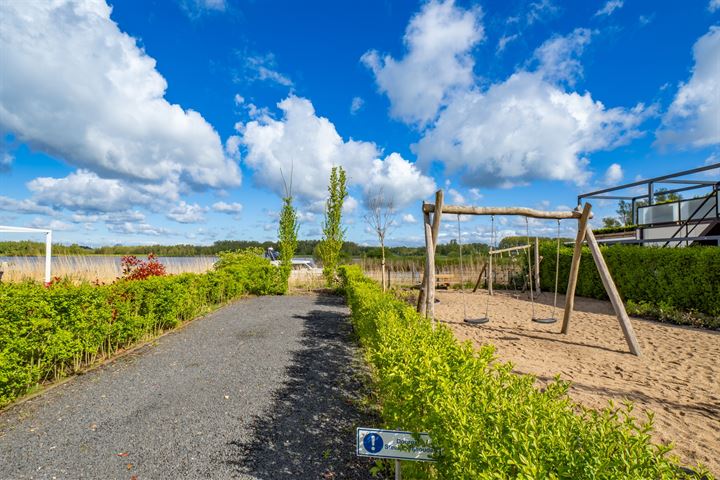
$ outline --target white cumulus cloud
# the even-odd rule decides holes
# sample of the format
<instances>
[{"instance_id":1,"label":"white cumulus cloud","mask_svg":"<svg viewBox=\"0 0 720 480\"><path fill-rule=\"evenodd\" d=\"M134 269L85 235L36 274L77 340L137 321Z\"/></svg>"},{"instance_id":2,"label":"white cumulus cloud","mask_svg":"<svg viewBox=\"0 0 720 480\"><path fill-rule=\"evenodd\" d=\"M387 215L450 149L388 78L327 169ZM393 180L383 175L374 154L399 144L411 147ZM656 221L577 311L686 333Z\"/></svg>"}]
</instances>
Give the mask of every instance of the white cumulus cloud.
<instances>
[{"instance_id":1,"label":"white cumulus cloud","mask_svg":"<svg viewBox=\"0 0 720 480\"><path fill-rule=\"evenodd\" d=\"M605 185L614 185L619 183L624 177L624 173L621 166L617 163L612 163L608 168L605 173L604 180Z\"/></svg>"},{"instance_id":2,"label":"white cumulus cloud","mask_svg":"<svg viewBox=\"0 0 720 480\"><path fill-rule=\"evenodd\" d=\"M352 100L350 110L351 114L354 115L358 113L362 108L364 105L364 100L360 97L355 96Z\"/></svg>"},{"instance_id":3,"label":"white cumulus cloud","mask_svg":"<svg viewBox=\"0 0 720 480\"><path fill-rule=\"evenodd\" d=\"M553 2L552 0L538 0L538 1L530 3L528 11L525 17L527 25L531 25L535 23L544 21L556 15L561 10Z\"/></svg>"},{"instance_id":4,"label":"white cumulus cloud","mask_svg":"<svg viewBox=\"0 0 720 480\"><path fill-rule=\"evenodd\" d=\"M583 69L579 57L582 53L586 45L590 43L592 32L584 28L578 28L568 35L564 36L555 36L542 44L534 53L534 58L539 62L538 70L547 80L566 82L570 85L574 85L576 79L582 76Z\"/></svg>"},{"instance_id":5,"label":"white cumulus cloud","mask_svg":"<svg viewBox=\"0 0 720 480\"><path fill-rule=\"evenodd\" d=\"M196 20L207 13L216 12L225 12L228 6L226 0L180 0L180 4L185 14L192 20Z\"/></svg>"},{"instance_id":6,"label":"white cumulus cloud","mask_svg":"<svg viewBox=\"0 0 720 480\"><path fill-rule=\"evenodd\" d=\"M235 202L229 203L221 201L213 204L212 209L217 212L236 215L242 212L243 206L242 204Z\"/></svg>"},{"instance_id":7,"label":"white cumulus cloud","mask_svg":"<svg viewBox=\"0 0 720 480\"><path fill-rule=\"evenodd\" d=\"M445 104L454 90L467 88L474 83L473 71L474 61L470 50L484 38L484 30L481 22L482 12L479 7L468 10L455 6L453 0L438 1L432 0L423 6L422 10L411 19L404 36L407 53L402 59L396 60L389 55L382 56L375 50L365 52L361 61L372 70L380 91L387 94L391 101L391 115L407 122L423 125L434 118L441 106Z\"/></svg>"},{"instance_id":8,"label":"white cumulus cloud","mask_svg":"<svg viewBox=\"0 0 720 480\"><path fill-rule=\"evenodd\" d=\"M8 152L4 152L0 151L0 173L4 172L9 171L14 159L14 156Z\"/></svg>"},{"instance_id":9,"label":"white cumulus cloud","mask_svg":"<svg viewBox=\"0 0 720 480\"><path fill-rule=\"evenodd\" d=\"M402 219L403 223L409 224L413 224L417 223L417 219L411 213L407 213L402 216Z\"/></svg>"},{"instance_id":10,"label":"white cumulus cloud","mask_svg":"<svg viewBox=\"0 0 720 480\"><path fill-rule=\"evenodd\" d=\"M240 55L245 55L245 79L252 81L267 81L287 87L291 87L293 83L291 79L277 70L277 62L273 53L260 54L253 54L243 53Z\"/></svg>"},{"instance_id":11,"label":"white cumulus cloud","mask_svg":"<svg viewBox=\"0 0 720 480\"><path fill-rule=\"evenodd\" d=\"M712 26L709 31L696 42L693 48L695 63L690 79L681 85L672 103L662 120L662 126L657 132L657 140L661 145L674 144L682 146L702 147L720 144L720 27Z\"/></svg>"},{"instance_id":12,"label":"white cumulus cloud","mask_svg":"<svg viewBox=\"0 0 720 480\"><path fill-rule=\"evenodd\" d=\"M40 205L36 202L30 199L19 200L4 196L0 196L0 211L25 214L38 214L53 215L55 212L51 207Z\"/></svg>"},{"instance_id":13,"label":"white cumulus cloud","mask_svg":"<svg viewBox=\"0 0 720 480\"><path fill-rule=\"evenodd\" d=\"M60 220L54 219L41 218L37 217L30 223L30 227L34 228L55 230L56 231L67 231L75 229L72 224L69 224Z\"/></svg>"},{"instance_id":14,"label":"white cumulus cloud","mask_svg":"<svg viewBox=\"0 0 720 480\"><path fill-rule=\"evenodd\" d=\"M568 180L582 185L588 178L586 154L623 144L640 135L636 128L645 117L643 106L630 110L619 108L607 108L600 102L593 100L590 93L567 92L544 79L540 73L520 71L501 83L492 85L486 92L470 91L458 98L443 112L438 121L414 147L420 163L426 165L433 161L442 161L450 171L464 171L463 180L466 184L487 185L519 184L534 179Z\"/></svg>"},{"instance_id":15,"label":"white cumulus cloud","mask_svg":"<svg viewBox=\"0 0 720 480\"><path fill-rule=\"evenodd\" d=\"M413 148L421 165L426 167L433 161L442 162L449 172L462 172L465 185L489 185L507 187L524 184L535 179L563 180L583 184L590 178L587 155L593 152L613 148L641 135L638 126L654 111L640 104L631 109L609 108L592 98L591 92L579 93L567 89L583 71L578 57L591 39L592 31L577 29L565 37L556 36L543 43L533 55L535 71L520 69L505 80L492 84L486 88L476 85L455 96Z\"/></svg>"},{"instance_id":16,"label":"white cumulus cloud","mask_svg":"<svg viewBox=\"0 0 720 480\"><path fill-rule=\"evenodd\" d=\"M512 34L510 35L503 35L499 40L496 49L496 53L500 53L504 51L508 44L518 39L520 34Z\"/></svg>"},{"instance_id":17,"label":"white cumulus cloud","mask_svg":"<svg viewBox=\"0 0 720 480\"><path fill-rule=\"evenodd\" d=\"M457 205L461 205L465 204L465 197L457 190L451 187L448 191L449 196L452 203Z\"/></svg>"},{"instance_id":18,"label":"white cumulus cloud","mask_svg":"<svg viewBox=\"0 0 720 480\"><path fill-rule=\"evenodd\" d=\"M479 200L483 198L484 196L480 191L478 188L470 188L469 191L473 200Z\"/></svg>"},{"instance_id":19,"label":"white cumulus cloud","mask_svg":"<svg viewBox=\"0 0 720 480\"><path fill-rule=\"evenodd\" d=\"M414 201L420 200L429 196L435 191L436 186L434 181L420 172L415 165L402 158L399 153L393 153L382 160L378 159L374 160L368 181L364 183L364 190L367 197L380 192L391 199L395 208L401 208Z\"/></svg>"},{"instance_id":20,"label":"white cumulus cloud","mask_svg":"<svg viewBox=\"0 0 720 480\"><path fill-rule=\"evenodd\" d=\"M291 96L278 104L283 116L278 120L266 115L238 127L247 150L245 164L254 171L254 181L280 195L284 194L284 179L288 180L292 171L293 195L310 204L312 211L321 211L327 194L327 184L332 166L342 166L347 172L349 186L360 185L366 190L372 187L386 186L386 190L396 196L397 203L404 203L424 197L430 184L434 189L434 182L423 174L411 163L394 153L381 160L380 152L374 143L341 138L333 123L326 118L317 115L311 102L307 99ZM353 203L349 198L346 202L348 206Z\"/></svg>"},{"instance_id":21,"label":"white cumulus cloud","mask_svg":"<svg viewBox=\"0 0 720 480\"><path fill-rule=\"evenodd\" d=\"M602 8L595 13L595 16L609 16L616 10L622 7L625 1L622 0L608 0Z\"/></svg>"},{"instance_id":22,"label":"white cumulus cloud","mask_svg":"<svg viewBox=\"0 0 720 480\"><path fill-rule=\"evenodd\" d=\"M59 0L50 2L0 2L0 49L2 53L3 79L0 83L0 133L13 133L18 140L76 166L94 171L104 177L129 178L149 182L185 179L191 184L214 187L239 185L241 177L236 161L226 155L219 135L199 113L168 102L164 97L167 83L156 69L156 62L141 49L134 38L122 32L110 17L111 9L103 0Z\"/></svg>"},{"instance_id":23,"label":"white cumulus cloud","mask_svg":"<svg viewBox=\"0 0 720 480\"><path fill-rule=\"evenodd\" d=\"M96 212L122 211L133 205L149 203L153 196L141 192L118 179L105 179L98 177L95 173L81 169L63 178L39 177L27 183L27 187L33 194L33 201L52 208Z\"/></svg>"},{"instance_id":24,"label":"white cumulus cloud","mask_svg":"<svg viewBox=\"0 0 720 480\"><path fill-rule=\"evenodd\" d=\"M170 219L180 223L196 223L203 222L205 219L204 214L207 209L197 204L189 204L182 200L178 205L174 207L165 215Z\"/></svg>"}]
</instances>

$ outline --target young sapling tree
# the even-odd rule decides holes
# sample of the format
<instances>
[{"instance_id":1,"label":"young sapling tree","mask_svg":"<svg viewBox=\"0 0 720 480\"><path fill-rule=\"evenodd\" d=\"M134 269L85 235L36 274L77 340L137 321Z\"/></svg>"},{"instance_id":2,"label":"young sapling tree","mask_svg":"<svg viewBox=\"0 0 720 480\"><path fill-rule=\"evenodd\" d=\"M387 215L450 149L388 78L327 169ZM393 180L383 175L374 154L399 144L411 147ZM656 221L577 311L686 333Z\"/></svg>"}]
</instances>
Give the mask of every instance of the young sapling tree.
<instances>
[{"instance_id":1,"label":"young sapling tree","mask_svg":"<svg viewBox=\"0 0 720 480\"><path fill-rule=\"evenodd\" d=\"M332 167L328 189L328 198L326 202L323 226L323 237L317 247L318 254L323 264L323 274L329 287L335 287L338 282L337 271L340 255L344 240L345 230L342 226L342 210L345 199L348 195L346 184L346 171L341 167Z\"/></svg>"},{"instance_id":2,"label":"young sapling tree","mask_svg":"<svg viewBox=\"0 0 720 480\"><path fill-rule=\"evenodd\" d=\"M279 227L280 267L282 271L284 279L287 285L292 269L292 260L296 251L298 242L297 240L299 225L298 223L297 212L293 205L292 186L292 170L289 183L285 181L284 174L283 179L285 194L283 198L283 204L279 218Z\"/></svg>"},{"instance_id":3,"label":"young sapling tree","mask_svg":"<svg viewBox=\"0 0 720 480\"><path fill-rule=\"evenodd\" d=\"M386 267L385 242L387 235L395 224L396 206L393 196L385 195L382 187L370 193L367 198L367 212L364 217L364 220L377 236L380 244L381 254L381 262L382 288L384 292L387 288Z\"/></svg>"}]
</instances>

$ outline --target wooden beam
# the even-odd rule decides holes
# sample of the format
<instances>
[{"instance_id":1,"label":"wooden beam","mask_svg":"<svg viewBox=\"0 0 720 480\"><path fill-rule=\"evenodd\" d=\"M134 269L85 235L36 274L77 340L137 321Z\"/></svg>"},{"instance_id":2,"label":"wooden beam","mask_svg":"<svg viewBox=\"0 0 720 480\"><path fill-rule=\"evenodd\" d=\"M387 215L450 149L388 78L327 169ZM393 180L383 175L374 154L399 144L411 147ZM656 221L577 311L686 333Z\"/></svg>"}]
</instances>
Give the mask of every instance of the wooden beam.
<instances>
[{"instance_id":1,"label":"wooden beam","mask_svg":"<svg viewBox=\"0 0 720 480\"><path fill-rule=\"evenodd\" d=\"M427 290L426 295L426 301L425 316L432 320L434 317L435 283L435 273L434 250L432 235L432 228L427 222L425 225L426 251L426 266L428 273L426 281L426 286Z\"/></svg>"},{"instance_id":2,"label":"wooden beam","mask_svg":"<svg viewBox=\"0 0 720 480\"><path fill-rule=\"evenodd\" d=\"M477 281L472 291L474 294L477 290L481 282L483 274L486 272L487 264L484 264L482 268L479 273Z\"/></svg>"},{"instance_id":3,"label":"wooden beam","mask_svg":"<svg viewBox=\"0 0 720 480\"><path fill-rule=\"evenodd\" d=\"M426 305L427 307L426 298L428 273L427 262L427 257L423 270L422 282L418 298L417 312L424 316L426 315ZM430 214L423 211L423 223L424 227L430 225ZM428 247L428 240L426 236L426 250ZM423 202L423 207L425 206L425 202Z\"/></svg>"},{"instance_id":4,"label":"wooden beam","mask_svg":"<svg viewBox=\"0 0 720 480\"><path fill-rule=\"evenodd\" d=\"M440 209L441 213L449 214L486 215L517 215L541 219L579 219L582 213L575 211L544 211L521 207L483 207L467 206L443 205ZM423 207L423 211L427 213L433 213L436 209L435 205L426 203Z\"/></svg>"},{"instance_id":5,"label":"wooden beam","mask_svg":"<svg viewBox=\"0 0 720 480\"><path fill-rule=\"evenodd\" d=\"M607 266L601 251L593 233L589 225L586 229L586 238L595 263L597 267L603 284L614 309L624 336L630 350L635 356L641 356L641 350L633 328L621 298Z\"/></svg>"},{"instance_id":6,"label":"wooden beam","mask_svg":"<svg viewBox=\"0 0 720 480\"><path fill-rule=\"evenodd\" d=\"M509 247L507 248L489 251L489 255L491 255L512 251L521 250L525 249L530 248L530 245L521 245L519 246Z\"/></svg>"},{"instance_id":7,"label":"wooden beam","mask_svg":"<svg viewBox=\"0 0 720 480\"><path fill-rule=\"evenodd\" d=\"M563 321L561 332L564 334L568 334L569 325L574 305L574 299L580 262L582 251L582 244L585 237L587 222L590 216L592 205L586 202L578 222L578 232L576 238L569 276L568 284L566 292L566 297Z\"/></svg>"},{"instance_id":8,"label":"wooden beam","mask_svg":"<svg viewBox=\"0 0 720 480\"><path fill-rule=\"evenodd\" d=\"M540 266L539 243L539 238L535 237L534 247L535 275L535 288L537 295L541 294L540 279Z\"/></svg>"}]
</instances>

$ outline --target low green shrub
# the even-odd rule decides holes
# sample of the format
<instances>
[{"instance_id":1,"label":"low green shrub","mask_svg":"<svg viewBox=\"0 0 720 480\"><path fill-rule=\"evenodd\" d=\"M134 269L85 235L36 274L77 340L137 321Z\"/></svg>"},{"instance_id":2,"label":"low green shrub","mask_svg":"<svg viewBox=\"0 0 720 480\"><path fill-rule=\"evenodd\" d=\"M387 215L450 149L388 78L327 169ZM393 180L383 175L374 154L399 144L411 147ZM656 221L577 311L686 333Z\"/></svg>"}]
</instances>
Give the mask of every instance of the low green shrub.
<instances>
[{"instance_id":1,"label":"low green shrub","mask_svg":"<svg viewBox=\"0 0 720 480\"><path fill-rule=\"evenodd\" d=\"M223 252L218 255L219 259L215 264L215 269L235 274L242 279L243 288L250 294L261 295L277 295L286 293L288 286L289 273L274 265L267 259L262 256L263 252L261 248L249 248L244 250L233 252Z\"/></svg>"},{"instance_id":2,"label":"low green shrub","mask_svg":"<svg viewBox=\"0 0 720 480\"><path fill-rule=\"evenodd\" d=\"M630 405L592 410L573 403L567 395L568 384L557 379L542 389L535 388L535 377L512 373L512 364L496 362L492 345L475 350L469 342L459 343L447 327L433 325L400 300L382 292L378 285L364 277L358 267L341 267L341 276L352 315L353 324L372 370L384 427L429 433L435 448L439 451L434 464L415 462L404 464L403 469L409 478L444 479L556 478L571 479L664 479L685 477L669 454L672 447L652 444L651 439L651 416L643 426L633 418Z\"/></svg>"},{"instance_id":3,"label":"low green shrub","mask_svg":"<svg viewBox=\"0 0 720 480\"><path fill-rule=\"evenodd\" d=\"M202 274L184 274L173 276L153 276L143 280L121 280L109 285L73 284L63 279L47 287L38 282L0 283L0 408L33 389L38 383L71 373L90 363L182 323L215 306L244 294L281 294L287 289L287 282L283 283L277 268L252 251L222 254L215 271Z\"/></svg>"},{"instance_id":4,"label":"low green shrub","mask_svg":"<svg viewBox=\"0 0 720 480\"><path fill-rule=\"evenodd\" d=\"M615 233L628 232L637 230L637 225L626 225L622 226L608 227L593 229L593 233L598 235Z\"/></svg>"},{"instance_id":5,"label":"low green shrub","mask_svg":"<svg viewBox=\"0 0 720 480\"><path fill-rule=\"evenodd\" d=\"M633 305L638 306L637 313L679 323L689 323L714 329L720 327L720 248L714 247L680 248L657 248L637 246L616 245L601 247L603 255L620 294L629 307ZM589 249L583 246L576 295L606 300L606 294ZM556 251L554 246L544 243L541 247L541 287L548 291L554 290ZM573 251L572 247L561 247L558 291L565 293ZM693 311L701 314L692 316ZM691 315L683 315L679 312L685 312ZM672 316L666 315L672 312L676 313Z\"/></svg>"}]
</instances>

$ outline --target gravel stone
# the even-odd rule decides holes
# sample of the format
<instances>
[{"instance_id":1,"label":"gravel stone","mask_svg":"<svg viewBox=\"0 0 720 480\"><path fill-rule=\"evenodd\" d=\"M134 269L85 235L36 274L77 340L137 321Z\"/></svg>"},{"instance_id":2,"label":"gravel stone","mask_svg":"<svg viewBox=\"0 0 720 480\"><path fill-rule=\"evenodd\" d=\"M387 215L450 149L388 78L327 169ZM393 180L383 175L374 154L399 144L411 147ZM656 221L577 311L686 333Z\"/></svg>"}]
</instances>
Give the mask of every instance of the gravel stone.
<instances>
[{"instance_id":1,"label":"gravel stone","mask_svg":"<svg viewBox=\"0 0 720 480\"><path fill-rule=\"evenodd\" d=\"M366 374L353 340L347 309L340 297L308 295L304 296L260 297L238 301L148 345L0 414L0 479L269 479L366 479L373 461L354 456L355 427L377 425L377 419L357 406L366 392L362 377Z\"/></svg>"}]
</instances>

